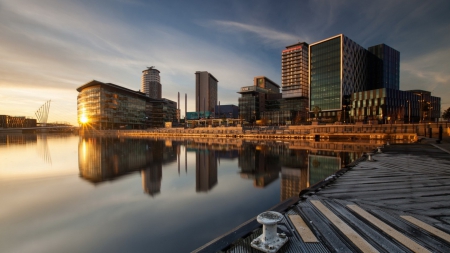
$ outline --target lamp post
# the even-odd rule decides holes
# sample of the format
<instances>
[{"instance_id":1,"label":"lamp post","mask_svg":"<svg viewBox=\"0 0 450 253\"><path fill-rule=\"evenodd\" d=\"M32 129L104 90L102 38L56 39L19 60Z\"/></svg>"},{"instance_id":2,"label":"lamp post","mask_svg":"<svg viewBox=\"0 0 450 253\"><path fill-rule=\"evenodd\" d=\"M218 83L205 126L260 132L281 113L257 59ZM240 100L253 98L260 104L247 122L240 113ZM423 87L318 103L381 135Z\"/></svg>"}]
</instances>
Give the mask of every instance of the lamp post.
<instances>
[{"instance_id":1,"label":"lamp post","mask_svg":"<svg viewBox=\"0 0 450 253\"><path fill-rule=\"evenodd\" d=\"M343 105L344 121L345 124L346 109L347 105Z\"/></svg>"},{"instance_id":2,"label":"lamp post","mask_svg":"<svg viewBox=\"0 0 450 253\"><path fill-rule=\"evenodd\" d=\"M421 94L417 94L419 95L421 99L419 101L419 111L420 113L419 118L419 122L423 122L423 104L424 100L422 96L422 92Z\"/></svg>"},{"instance_id":3,"label":"lamp post","mask_svg":"<svg viewBox=\"0 0 450 253\"><path fill-rule=\"evenodd\" d=\"M408 106L408 123L411 124L411 105L409 100L407 100Z\"/></svg>"},{"instance_id":4,"label":"lamp post","mask_svg":"<svg viewBox=\"0 0 450 253\"><path fill-rule=\"evenodd\" d=\"M432 107L430 102L427 102L428 106L429 121L431 124L431 114L433 107Z\"/></svg>"}]
</instances>

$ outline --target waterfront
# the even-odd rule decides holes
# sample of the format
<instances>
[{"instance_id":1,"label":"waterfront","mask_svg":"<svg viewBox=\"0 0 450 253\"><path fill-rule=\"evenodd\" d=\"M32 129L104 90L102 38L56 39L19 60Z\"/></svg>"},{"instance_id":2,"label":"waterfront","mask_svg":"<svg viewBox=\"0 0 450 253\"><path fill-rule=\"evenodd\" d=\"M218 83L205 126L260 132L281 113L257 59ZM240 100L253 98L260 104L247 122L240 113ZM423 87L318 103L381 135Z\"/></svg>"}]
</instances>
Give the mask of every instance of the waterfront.
<instances>
[{"instance_id":1,"label":"waterfront","mask_svg":"<svg viewBox=\"0 0 450 253\"><path fill-rule=\"evenodd\" d=\"M200 140L137 139L105 137L80 137L76 135L2 135L0 139L0 194L4 207L1 212L0 225L3 229L0 233L0 252L142 252L146 251L163 252L190 251L225 233L238 225L290 197L298 195L299 191L321 180L362 155L363 150L356 152L346 152L342 150L305 148L305 145L278 141L242 141L238 143L209 144ZM375 148L377 142L361 144L360 149ZM324 148L333 144L326 142L320 142ZM342 146L355 146L359 143L350 143Z\"/></svg>"}]
</instances>

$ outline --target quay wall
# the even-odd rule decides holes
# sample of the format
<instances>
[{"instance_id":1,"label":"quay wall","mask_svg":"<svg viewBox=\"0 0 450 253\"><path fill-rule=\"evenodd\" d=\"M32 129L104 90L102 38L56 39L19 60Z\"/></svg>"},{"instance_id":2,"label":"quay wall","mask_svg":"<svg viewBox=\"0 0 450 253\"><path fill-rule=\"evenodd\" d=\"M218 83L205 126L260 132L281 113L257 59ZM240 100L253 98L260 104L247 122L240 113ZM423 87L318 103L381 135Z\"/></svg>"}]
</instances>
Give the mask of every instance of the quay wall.
<instances>
[{"instance_id":1,"label":"quay wall","mask_svg":"<svg viewBox=\"0 0 450 253\"><path fill-rule=\"evenodd\" d=\"M162 128L142 130L106 130L80 129L80 135L87 135L123 136L136 137L171 137L194 138L225 138L254 139L283 139L344 140L342 139L361 140L371 139L380 140L400 140L417 141L418 136L428 136L431 128L432 137L437 138L439 131L439 126L443 126L443 136L449 136L450 130L450 124L434 124L425 123L423 124L394 124L372 125L311 125L280 127L211 127L185 128Z\"/></svg>"}]
</instances>

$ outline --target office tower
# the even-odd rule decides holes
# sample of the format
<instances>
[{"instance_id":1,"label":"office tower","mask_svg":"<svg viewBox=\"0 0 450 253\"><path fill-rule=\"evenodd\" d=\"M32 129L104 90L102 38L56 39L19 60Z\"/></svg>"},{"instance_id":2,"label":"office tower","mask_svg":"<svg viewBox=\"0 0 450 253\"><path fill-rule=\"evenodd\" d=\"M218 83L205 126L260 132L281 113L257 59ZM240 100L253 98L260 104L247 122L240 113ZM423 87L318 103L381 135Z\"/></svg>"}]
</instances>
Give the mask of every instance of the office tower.
<instances>
[{"instance_id":1,"label":"office tower","mask_svg":"<svg viewBox=\"0 0 450 253\"><path fill-rule=\"evenodd\" d=\"M308 54L308 44L304 42L301 42L290 46L287 46L285 50L282 51L282 97L285 98L304 97L308 97Z\"/></svg>"},{"instance_id":2,"label":"office tower","mask_svg":"<svg viewBox=\"0 0 450 253\"><path fill-rule=\"evenodd\" d=\"M196 112L202 112L206 111L210 112L214 112L215 106L217 105L218 97L218 91L217 93L218 84L217 86L218 80L214 76L206 71L198 71L195 73L196 77Z\"/></svg>"},{"instance_id":3,"label":"office tower","mask_svg":"<svg viewBox=\"0 0 450 253\"><path fill-rule=\"evenodd\" d=\"M384 44L380 44L368 48L369 54L369 81L370 89L388 88L391 89L399 90L399 82L400 52Z\"/></svg>"},{"instance_id":4,"label":"office tower","mask_svg":"<svg viewBox=\"0 0 450 253\"><path fill-rule=\"evenodd\" d=\"M162 95L162 90L160 78L160 71L156 69L152 66L153 67L148 67L147 69L142 71L142 73L141 92L145 93L148 97L156 99L161 99Z\"/></svg>"},{"instance_id":5,"label":"office tower","mask_svg":"<svg viewBox=\"0 0 450 253\"><path fill-rule=\"evenodd\" d=\"M344 103L344 96L350 96L352 93L362 91L367 89L367 50L365 49L342 34L311 44L309 48L309 77L310 89L309 104L310 112L317 106L321 111L321 117L330 119L331 120L340 118Z\"/></svg>"}]
</instances>

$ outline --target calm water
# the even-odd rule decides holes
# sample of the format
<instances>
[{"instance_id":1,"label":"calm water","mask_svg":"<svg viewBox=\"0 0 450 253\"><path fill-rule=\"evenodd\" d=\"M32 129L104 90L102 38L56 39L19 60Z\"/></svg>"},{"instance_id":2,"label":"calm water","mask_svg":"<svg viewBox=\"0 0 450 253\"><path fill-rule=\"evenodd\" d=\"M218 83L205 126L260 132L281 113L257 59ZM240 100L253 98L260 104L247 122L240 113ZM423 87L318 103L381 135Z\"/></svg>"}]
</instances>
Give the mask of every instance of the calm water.
<instances>
[{"instance_id":1,"label":"calm water","mask_svg":"<svg viewBox=\"0 0 450 253\"><path fill-rule=\"evenodd\" d=\"M298 195L300 190L316 183L360 156L363 151L373 148L376 144L293 142L243 142L239 140L212 140L204 139L187 141L114 138L88 138L71 135L0 135L0 198L2 205L0 209L0 252L189 252L230 230L289 197ZM357 152L343 152L350 149Z\"/></svg>"}]
</instances>

